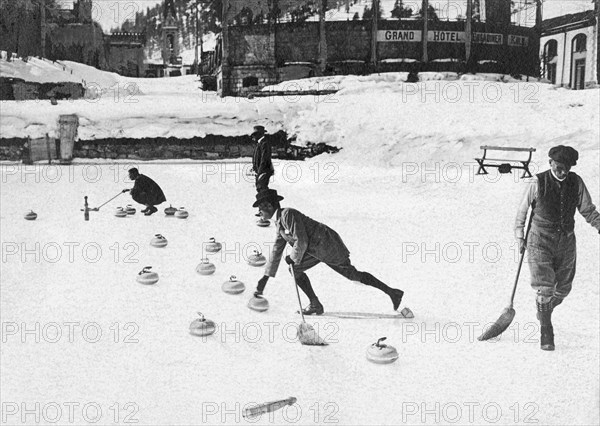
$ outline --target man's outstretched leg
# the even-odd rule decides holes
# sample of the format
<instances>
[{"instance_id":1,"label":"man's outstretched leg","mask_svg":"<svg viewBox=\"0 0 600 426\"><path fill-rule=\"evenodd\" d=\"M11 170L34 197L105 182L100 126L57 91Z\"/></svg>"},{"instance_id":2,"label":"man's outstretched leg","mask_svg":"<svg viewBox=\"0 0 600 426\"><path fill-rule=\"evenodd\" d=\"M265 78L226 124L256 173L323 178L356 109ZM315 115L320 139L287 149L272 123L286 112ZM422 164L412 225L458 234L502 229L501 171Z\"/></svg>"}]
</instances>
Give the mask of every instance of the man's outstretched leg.
<instances>
[{"instance_id":1,"label":"man's outstretched leg","mask_svg":"<svg viewBox=\"0 0 600 426\"><path fill-rule=\"evenodd\" d=\"M404 293L401 289L395 289L388 286L369 273L367 272L359 272L361 275L360 282L364 284L378 289L382 291L389 296L392 300L394 310L398 309L402 300Z\"/></svg>"},{"instance_id":2,"label":"man's outstretched leg","mask_svg":"<svg viewBox=\"0 0 600 426\"><path fill-rule=\"evenodd\" d=\"M380 290L389 296L392 300L394 311L399 308L404 293L402 290L391 288L367 272L358 271L349 261L341 265L328 265L337 272L349 279L353 281L357 281Z\"/></svg>"}]
</instances>

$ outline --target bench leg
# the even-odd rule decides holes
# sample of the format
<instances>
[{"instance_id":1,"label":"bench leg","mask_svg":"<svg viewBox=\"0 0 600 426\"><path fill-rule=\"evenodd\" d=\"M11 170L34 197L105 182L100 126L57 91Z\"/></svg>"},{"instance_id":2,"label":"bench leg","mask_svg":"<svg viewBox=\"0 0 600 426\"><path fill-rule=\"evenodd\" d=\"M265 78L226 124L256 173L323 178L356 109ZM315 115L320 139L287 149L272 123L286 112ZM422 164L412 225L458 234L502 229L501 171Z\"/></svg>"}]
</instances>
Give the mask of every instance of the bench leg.
<instances>
[{"instance_id":1,"label":"bench leg","mask_svg":"<svg viewBox=\"0 0 600 426\"><path fill-rule=\"evenodd\" d=\"M529 163L530 162L522 162L523 166L523 170L524 170L523 174L521 177L522 179L528 177L532 177L532 175L528 167Z\"/></svg>"},{"instance_id":2,"label":"bench leg","mask_svg":"<svg viewBox=\"0 0 600 426\"><path fill-rule=\"evenodd\" d=\"M483 160L477 159L475 160L478 162L479 166L478 170L476 174L479 175L485 175L489 173L485 170L485 168L483 162Z\"/></svg>"}]
</instances>

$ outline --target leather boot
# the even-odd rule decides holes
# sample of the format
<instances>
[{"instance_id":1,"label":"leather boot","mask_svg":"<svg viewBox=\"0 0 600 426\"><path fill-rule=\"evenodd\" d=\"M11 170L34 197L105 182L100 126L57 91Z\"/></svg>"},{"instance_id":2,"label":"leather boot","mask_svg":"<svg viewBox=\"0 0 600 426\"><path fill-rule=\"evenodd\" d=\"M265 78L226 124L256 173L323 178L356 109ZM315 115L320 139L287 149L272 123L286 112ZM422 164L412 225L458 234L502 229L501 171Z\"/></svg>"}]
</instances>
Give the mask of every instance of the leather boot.
<instances>
[{"instance_id":1,"label":"leather boot","mask_svg":"<svg viewBox=\"0 0 600 426\"><path fill-rule=\"evenodd\" d=\"M310 302L310 305L303 309L302 312L305 315L321 315L324 313L324 309L321 303L320 303L318 299Z\"/></svg>"},{"instance_id":2,"label":"leather boot","mask_svg":"<svg viewBox=\"0 0 600 426\"><path fill-rule=\"evenodd\" d=\"M304 315L321 315L324 313L324 309L318 298L314 292L312 286L308 277L304 272L296 276L296 282L299 288L306 294L310 301L310 305L302 310Z\"/></svg>"},{"instance_id":3,"label":"leather boot","mask_svg":"<svg viewBox=\"0 0 600 426\"><path fill-rule=\"evenodd\" d=\"M540 321L541 336L540 341L540 346L542 350L551 351L555 350L553 327L551 321L552 307L552 303L541 303L537 300L536 303L538 312L537 316Z\"/></svg>"}]
</instances>

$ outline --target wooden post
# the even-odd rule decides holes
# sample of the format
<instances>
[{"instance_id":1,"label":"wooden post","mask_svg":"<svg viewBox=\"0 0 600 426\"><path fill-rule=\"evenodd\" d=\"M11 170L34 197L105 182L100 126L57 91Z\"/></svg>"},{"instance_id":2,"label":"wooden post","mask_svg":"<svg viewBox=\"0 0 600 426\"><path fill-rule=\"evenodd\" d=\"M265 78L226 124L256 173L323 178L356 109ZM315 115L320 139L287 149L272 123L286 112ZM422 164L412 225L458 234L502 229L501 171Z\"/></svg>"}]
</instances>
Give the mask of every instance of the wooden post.
<instances>
[{"instance_id":1,"label":"wooden post","mask_svg":"<svg viewBox=\"0 0 600 426\"><path fill-rule=\"evenodd\" d=\"M221 73L222 78L221 97L229 95L229 48L228 25L228 20L229 0L223 0L222 3L223 7L222 16L222 50Z\"/></svg>"},{"instance_id":2,"label":"wooden post","mask_svg":"<svg viewBox=\"0 0 600 426\"><path fill-rule=\"evenodd\" d=\"M201 14L197 14L198 18L197 23L198 23L197 34L197 39L198 37L198 31L199 33L199 56L198 65L199 75L202 71L202 67L203 45L203 29L202 24L200 18Z\"/></svg>"},{"instance_id":3,"label":"wooden post","mask_svg":"<svg viewBox=\"0 0 600 426\"><path fill-rule=\"evenodd\" d=\"M373 0L372 7L372 29L371 52L371 64L376 67L377 65L377 42L378 22L379 0Z\"/></svg>"},{"instance_id":4,"label":"wooden post","mask_svg":"<svg viewBox=\"0 0 600 426\"><path fill-rule=\"evenodd\" d=\"M201 0L196 0L195 7L195 24L196 22L195 29L195 58L196 74L200 76L200 64L198 58L198 31L199 23L198 6L198 2Z\"/></svg>"},{"instance_id":5,"label":"wooden post","mask_svg":"<svg viewBox=\"0 0 600 426\"><path fill-rule=\"evenodd\" d=\"M319 16L319 52L318 50L319 58L319 70L322 74L326 71L327 65L327 52L326 29L326 23L325 16L326 10L327 0L317 0Z\"/></svg>"},{"instance_id":6,"label":"wooden post","mask_svg":"<svg viewBox=\"0 0 600 426\"><path fill-rule=\"evenodd\" d=\"M41 46L41 55L44 59L46 56L46 11L45 0L40 0L40 24Z\"/></svg>"},{"instance_id":7,"label":"wooden post","mask_svg":"<svg viewBox=\"0 0 600 426\"><path fill-rule=\"evenodd\" d=\"M595 32L595 47L594 51L596 56L596 64L595 62L596 70L596 81L600 84L600 57L598 53L598 49L600 46L600 0L594 0L595 5L594 8L596 17L594 30Z\"/></svg>"},{"instance_id":8,"label":"wooden post","mask_svg":"<svg viewBox=\"0 0 600 426\"><path fill-rule=\"evenodd\" d=\"M536 18L535 29L536 39L532 46L529 46L530 49L535 49L535 62L534 64L536 72L534 75L539 77L540 73L540 61L539 54L541 42L542 28L542 0L536 0ZM563 54L563 59L567 56Z\"/></svg>"},{"instance_id":9,"label":"wooden post","mask_svg":"<svg viewBox=\"0 0 600 426\"><path fill-rule=\"evenodd\" d=\"M471 56L472 32L472 0L467 0L467 4L465 26L465 44L466 62L468 63Z\"/></svg>"},{"instance_id":10,"label":"wooden post","mask_svg":"<svg viewBox=\"0 0 600 426\"><path fill-rule=\"evenodd\" d=\"M423 46L422 59L423 64L428 62L428 9L429 3L428 5L428 0L423 0L422 3L423 26L422 43Z\"/></svg>"}]
</instances>

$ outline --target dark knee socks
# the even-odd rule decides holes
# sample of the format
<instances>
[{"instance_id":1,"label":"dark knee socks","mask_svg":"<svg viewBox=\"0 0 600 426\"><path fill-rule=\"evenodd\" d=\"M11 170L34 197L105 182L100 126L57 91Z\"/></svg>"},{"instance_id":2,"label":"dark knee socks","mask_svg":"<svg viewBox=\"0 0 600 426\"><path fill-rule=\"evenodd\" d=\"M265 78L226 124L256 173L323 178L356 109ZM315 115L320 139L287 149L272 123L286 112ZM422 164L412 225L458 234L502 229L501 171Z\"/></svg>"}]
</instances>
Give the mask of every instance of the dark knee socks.
<instances>
[{"instance_id":1,"label":"dark knee socks","mask_svg":"<svg viewBox=\"0 0 600 426\"><path fill-rule=\"evenodd\" d=\"M311 302L318 301L318 298L314 292L312 286L308 277L304 272L296 276L296 281L298 285L307 296Z\"/></svg>"},{"instance_id":2,"label":"dark knee socks","mask_svg":"<svg viewBox=\"0 0 600 426\"><path fill-rule=\"evenodd\" d=\"M368 272L360 272L360 282L364 284L378 289L389 295L393 289L388 286L376 278Z\"/></svg>"}]
</instances>

